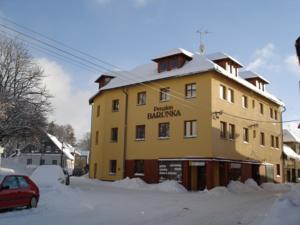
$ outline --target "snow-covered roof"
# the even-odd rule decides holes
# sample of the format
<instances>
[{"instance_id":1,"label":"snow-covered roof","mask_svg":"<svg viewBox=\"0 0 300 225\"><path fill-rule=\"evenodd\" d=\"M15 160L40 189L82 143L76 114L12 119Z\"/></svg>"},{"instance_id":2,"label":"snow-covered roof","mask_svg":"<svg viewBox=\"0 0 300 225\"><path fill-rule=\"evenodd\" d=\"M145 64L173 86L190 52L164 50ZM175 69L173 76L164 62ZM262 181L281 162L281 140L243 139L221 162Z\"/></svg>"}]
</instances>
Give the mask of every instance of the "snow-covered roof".
<instances>
[{"instance_id":1,"label":"snow-covered roof","mask_svg":"<svg viewBox=\"0 0 300 225\"><path fill-rule=\"evenodd\" d=\"M255 78L259 78L265 82L267 83L271 83L269 81L262 76L258 74L255 72L248 70L244 70L246 71L240 71L239 75L243 78L246 79Z\"/></svg>"},{"instance_id":2,"label":"snow-covered roof","mask_svg":"<svg viewBox=\"0 0 300 225\"><path fill-rule=\"evenodd\" d=\"M192 58L194 54L184 49L180 48L177 48L173 49L169 51L154 58L154 60L167 57L170 56L179 54L183 54L191 58Z\"/></svg>"},{"instance_id":3,"label":"snow-covered roof","mask_svg":"<svg viewBox=\"0 0 300 225\"><path fill-rule=\"evenodd\" d=\"M213 53L206 55L207 58L213 61L217 60L224 59L228 58L236 63L242 67L244 66L237 60L231 56L225 53L221 52L215 52L217 53Z\"/></svg>"},{"instance_id":4,"label":"snow-covered roof","mask_svg":"<svg viewBox=\"0 0 300 225\"><path fill-rule=\"evenodd\" d=\"M233 76L231 73L215 63L210 59L205 56L198 54L194 54L191 61L187 61L183 67L159 73L157 70L157 64L153 62L154 63L145 64L137 67L132 70L128 71L116 71L109 74L115 77L108 84L100 89L90 100L91 103L95 97L102 91L136 84L143 84L148 87L147 82L164 79L175 77L179 77L184 76L202 73L209 71L217 71L221 75L225 76L230 79L242 85L272 101L278 104L283 106L285 104L283 102L271 94L266 91L262 91L257 87L239 76Z\"/></svg>"},{"instance_id":5,"label":"snow-covered roof","mask_svg":"<svg viewBox=\"0 0 300 225\"><path fill-rule=\"evenodd\" d=\"M283 151L286 156L290 158L294 159L298 161L300 161L300 155L297 154L293 149L286 145L283 145Z\"/></svg>"},{"instance_id":6,"label":"snow-covered roof","mask_svg":"<svg viewBox=\"0 0 300 225\"><path fill-rule=\"evenodd\" d=\"M56 146L62 151L63 151L64 154L68 159L73 160L74 160L74 158L72 154L70 153L73 151L73 147L70 145L69 144L60 142L56 137L48 133L47 134L47 135Z\"/></svg>"},{"instance_id":7,"label":"snow-covered roof","mask_svg":"<svg viewBox=\"0 0 300 225\"><path fill-rule=\"evenodd\" d=\"M295 142L300 143L300 135L298 134L297 133L297 132L291 129L284 129L283 132L283 142Z\"/></svg>"}]
</instances>

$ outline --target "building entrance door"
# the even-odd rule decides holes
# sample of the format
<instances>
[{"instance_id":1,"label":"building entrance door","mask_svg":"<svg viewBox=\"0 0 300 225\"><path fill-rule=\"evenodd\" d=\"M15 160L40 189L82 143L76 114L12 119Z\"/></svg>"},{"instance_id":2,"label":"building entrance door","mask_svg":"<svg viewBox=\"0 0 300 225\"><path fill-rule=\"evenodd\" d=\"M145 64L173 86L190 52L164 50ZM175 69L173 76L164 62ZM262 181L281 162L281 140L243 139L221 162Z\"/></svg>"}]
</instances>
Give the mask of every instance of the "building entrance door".
<instances>
[{"instance_id":1,"label":"building entrance door","mask_svg":"<svg viewBox=\"0 0 300 225\"><path fill-rule=\"evenodd\" d=\"M260 184L260 178L259 169L259 165L252 165L252 178L257 182L255 183Z\"/></svg>"},{"instance_id":2,"label":"building entrance door","mask_svg":"<svg viewBox=\"0 0 300 225\"><path fill-rule=\"evenodd\" d=\"M292 182L296 183L296 170L294 169L292 169Z\"/></svg>"},{"instance_id":3,"label":"building entrance door","mask_svg":"<svg viewBox=\"0 0 300 225\"><path fill-rule=\"evenodd\" d=\"M205 166L198 166L197 169L197 189L200 190L204 190L206 187L206 173Z\"/></svg>"}]
</instances>

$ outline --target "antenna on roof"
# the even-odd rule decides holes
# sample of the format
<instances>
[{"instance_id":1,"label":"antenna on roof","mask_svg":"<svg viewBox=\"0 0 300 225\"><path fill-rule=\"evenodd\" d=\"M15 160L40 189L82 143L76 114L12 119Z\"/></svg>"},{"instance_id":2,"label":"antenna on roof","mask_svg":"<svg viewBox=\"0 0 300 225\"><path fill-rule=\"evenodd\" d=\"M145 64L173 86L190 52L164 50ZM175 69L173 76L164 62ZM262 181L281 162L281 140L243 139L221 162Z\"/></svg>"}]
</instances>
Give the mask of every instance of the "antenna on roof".
<instances>
[{"instance_id":1,"label":"antenna on roof","mask_svg":"<svg viewBox=\"0 0 300 225\"><path fill-rule=\"evenodd\" d=\"M207 30L202 28L201 29L196 31L198 34L199 32L200 38L200 45L199 47L200 55L204 55L205 51L205 45L203 41L204 36L210 33L212 33Z\"/></svg>"}]
</instances>

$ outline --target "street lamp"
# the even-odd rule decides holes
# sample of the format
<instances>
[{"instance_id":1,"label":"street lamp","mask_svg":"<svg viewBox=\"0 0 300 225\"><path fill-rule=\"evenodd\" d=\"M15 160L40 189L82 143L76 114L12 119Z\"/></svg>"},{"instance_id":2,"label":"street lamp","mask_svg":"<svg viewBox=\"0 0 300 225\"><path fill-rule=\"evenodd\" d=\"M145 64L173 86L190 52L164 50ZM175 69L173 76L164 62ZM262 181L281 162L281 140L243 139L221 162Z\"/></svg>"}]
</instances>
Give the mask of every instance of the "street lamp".
<instances>
[{"instance_id":1,"label":"street lamp","mask_svg":"<svg viewBox=\"0 0 300 225\"><path fill-rule=\"evenodd\" d=\"M295 44L296 52L298 57L298 61L300 65L300 36L299 36L296 41Z\"/></svg>"}]
</instances>

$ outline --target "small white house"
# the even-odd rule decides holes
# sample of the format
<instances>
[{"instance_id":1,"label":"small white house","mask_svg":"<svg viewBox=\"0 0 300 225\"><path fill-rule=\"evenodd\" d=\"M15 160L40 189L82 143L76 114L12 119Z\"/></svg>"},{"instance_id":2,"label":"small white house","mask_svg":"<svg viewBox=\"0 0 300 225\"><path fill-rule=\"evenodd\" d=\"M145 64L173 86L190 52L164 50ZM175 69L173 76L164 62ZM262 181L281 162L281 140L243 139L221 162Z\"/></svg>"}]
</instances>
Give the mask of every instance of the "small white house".
<instances>
[{"instance_id":1,"label":"small white house","mask_svg":"<svg viewBox=\"0 0 300 225\"><path fill-rule=\"evenodd\" d=\"M15 155L16 158L18 158L19 163L27 165L29 167L35 167L41 165L60 165L64 168L68 169L69 173L72 173L74 166L74 162L75 158L74 155L79 153L69 144L61 142L54 136L50 134L46 133L45 134L39 144L28 144Z\"/></svg>"}]
</instances>

